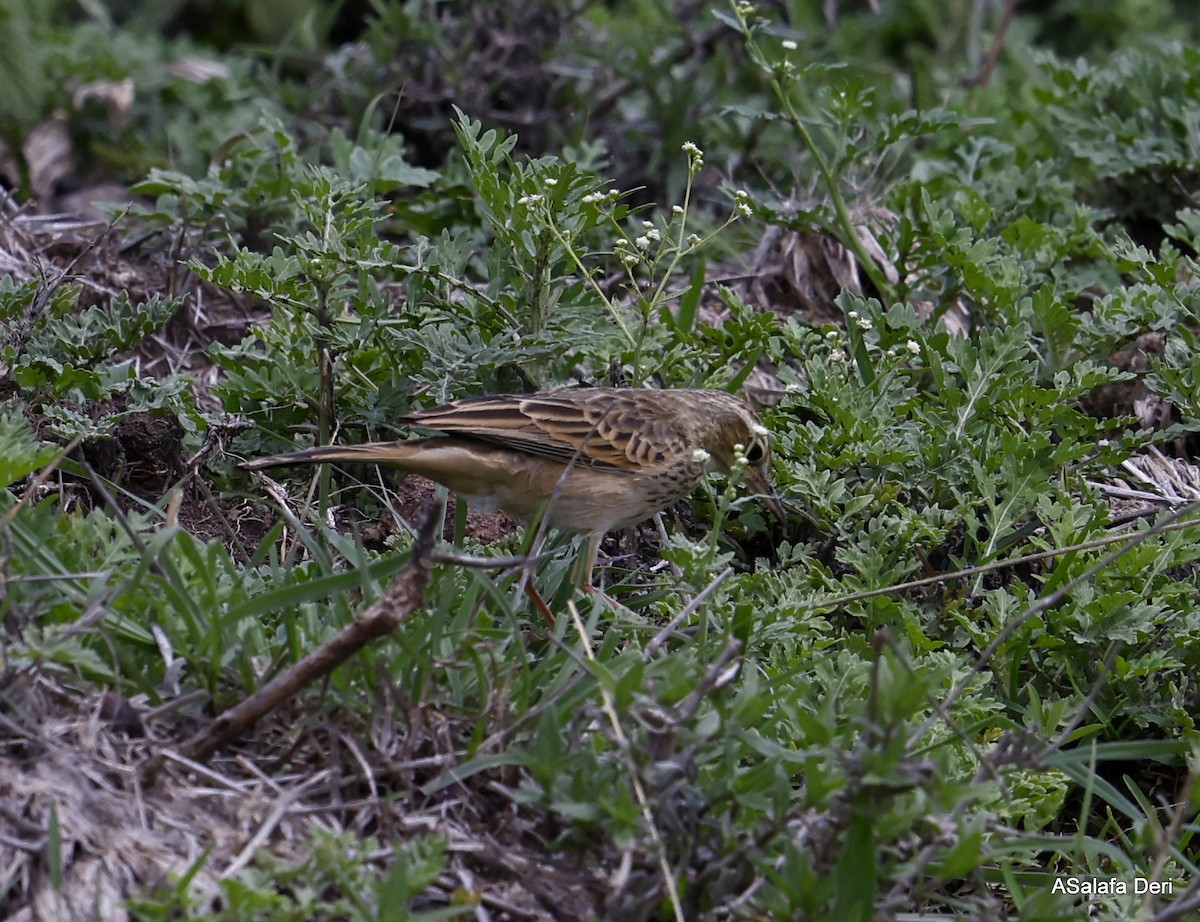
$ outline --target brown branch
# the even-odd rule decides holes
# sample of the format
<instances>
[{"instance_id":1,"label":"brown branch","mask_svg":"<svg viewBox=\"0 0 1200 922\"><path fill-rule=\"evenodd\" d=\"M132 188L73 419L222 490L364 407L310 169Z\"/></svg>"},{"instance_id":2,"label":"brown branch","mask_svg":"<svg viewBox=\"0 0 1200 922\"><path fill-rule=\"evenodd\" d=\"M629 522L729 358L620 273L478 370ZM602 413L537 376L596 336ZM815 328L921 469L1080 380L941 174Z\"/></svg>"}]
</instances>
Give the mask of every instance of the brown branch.
<instances>
[{"instance_id":1,"label":"brown branch","mask_svg":"<svg viewBox=\"0 0 1200 922\"><path fill-rule=\"evenodd\" d=\"M441 503L426 506L413 548L412 558L381 596L334 637L249 697L218 716L207 729L184 742L177 752L187 759L203 760L219 747L241 735L262 717L329 673L371 642L392 632L423 604L432 566L432 552L442 515ZM151 778L161 763L163 757L157 755L147 765L144 774Z\"/></svg>"},{"instance_id":2,"label":"brown branch","mask_svg":"<svg viewBox=\"0 0 1200 922\"><path fill-rule=\"evenodd\" d=\"M977 73L963 82L969 87L981 87L987 85L995 68L1003 46L1003 42L1014 15L1018 0L1008 0L993 38L992 44L980 69Z\"/></svg>"},{"instance_id":3,"label":"brown branch","mask_svg":"<svg viewBox=\"0 0 1200 922\"><path fill-rule=\"evenodd\" d=\"M83 258L114 232L119 222L125 218L129 211L128 207L119 214L113 217L109 224L101 231L52 279L47 278L45 266L38 266L44 286L40 288L28 305L25 315L10 336L10 345L14 358L14 365L24 351L38 322L51 305L54 293L71 277L76 267ZM11 368L6 366L3 370L3 376L8 377L11 373Z\"/></svg>"}]
</instances>

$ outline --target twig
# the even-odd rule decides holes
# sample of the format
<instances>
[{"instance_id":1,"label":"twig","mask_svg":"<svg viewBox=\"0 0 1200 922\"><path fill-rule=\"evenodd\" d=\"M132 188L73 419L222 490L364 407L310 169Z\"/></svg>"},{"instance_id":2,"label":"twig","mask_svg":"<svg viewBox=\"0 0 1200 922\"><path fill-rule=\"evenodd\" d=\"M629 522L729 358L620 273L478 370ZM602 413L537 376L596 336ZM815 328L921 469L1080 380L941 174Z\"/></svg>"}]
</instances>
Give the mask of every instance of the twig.
<instances>
[{"instance_id":1,"label":"twig","mask_svg":"<svg viewBox=\"0 0 1200 922\"><path fill-rule=\"evenodd\" d=\"M556 555L556 551L546 551L536 554L529 554L505 557L483 557L440 550L431 551L430 559L433 563L448 564L466 568L489 569L509 569L526 568Z\"/></svg>"},{"instance_id":2,"label":"twig","mask_svg":"<svg viewBox=\"0 0 1200 922\"><path fill-rule=\"evenodd\" d=\"M685 917L680 899L678 883L672 869L664 840L656 821L628 738L623 729L612 692L603 682L596 682L601 696L602 708L610 723L637 801L652 842L674 917L679 922L684 922ZM568 607L585 655L589 663L595 663L595 657L584 625L573 602L569 602Z\"/></svg>"},{"instance_id":3,"label":"twig","mask_svg":"<svg viewBox=\"0 0 1200 922\"><path fill-rule=\"evenodd\" d=\"M994 70L1003 46L1003 42L1014 15L1018 0L1008 0L987 55L979 71L965 81L965 85L980 87L987 85Z\"/></svg>"},{"instance_id":4,"label":"twig","mask_svg":"<svg viewBox=\"0 0 1200 922\"><path fill-rule=\"evenodd\" d=\"M1130 536L1123 536L1126 543L1102 559L1082 574L1048 595L1040 599L1015 618L1008 622L979 656L974 664L953 688L922 728L912 735L912 739L922 739L933 721L945 718L954 704L1004 642L1036 615L1055 606L1081 585L1109 566L1120 557L1149 538L1166 532L1179 524L1177 520L1200 508L1200 500L1185 506L1169 516L1162 524Z\"/></svg>"},{"instance_id":5,"label":"twig","mask_svg":"<svg viewBox=\"0 0 1200 922\"><path fill-rule=\"evenodd\" d=\"M1155 525L1144 532L1114 535L1082 543L993 562L953 572L832 598L813 603L818 608L843 606L852 602L950 581L967 578L997 570L1053 558L1074 552L1094 549L1116 543L1138 541L1154 534L1166 533L1200 525L1200 521L1174 521L1187 513L1200 509L1200 502L1193 502L1174 513L1161 525Z\"/></svg>"},{"instance_id":6,"label":"twig","mask_svg":"<svg viewBox=\"0 0 1200 922\"><path fill-rule=\"evenodd\" d=\"M306 687L329 673L371 642L392 632L423 603L432 565L431 554L443 508L440 502L426 507L409 562L380 597L335 636L254 694L217 717L207 729L184 742L177 751L186 758L202 761L218 747L239 736L262 717ZM156 757L148 761L144 774L151 778L162 761Z\"/></svg>"},{"instance_id":7,"label":"twig","mask_svg":"<svg viewBox=\"0 0 1200 922\"><path fill-rule=\"evenodd\" d=\"M667 641L681 623L697 610L733 572L732 567L728 567L719 574L665 626L647 643L644 652L644 657L648 659Z\"/></svg>"}]
</instances>

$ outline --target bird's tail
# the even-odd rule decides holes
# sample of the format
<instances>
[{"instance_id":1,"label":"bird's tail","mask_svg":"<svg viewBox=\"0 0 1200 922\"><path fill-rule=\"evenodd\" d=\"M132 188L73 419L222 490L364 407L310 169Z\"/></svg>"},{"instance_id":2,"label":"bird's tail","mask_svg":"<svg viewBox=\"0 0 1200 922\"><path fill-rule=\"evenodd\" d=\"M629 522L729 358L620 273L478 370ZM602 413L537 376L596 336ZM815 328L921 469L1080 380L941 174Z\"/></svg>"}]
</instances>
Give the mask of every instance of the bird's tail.
<instances>
[{"instance_id":1,"label":"bird's tail","mask_svg":"<svg viewBox=\"0 0 1200 922\"><path fill-rule=\"evenodd\" d=\"M335 445L316 447L274 455L246 462L241 466L246 470L257 471L269 468L297 464L309 464L333 462L352 462L402 465L412 457L416 442L392 442L369 443L357 445Z\"/></svg>"}]
</instances>

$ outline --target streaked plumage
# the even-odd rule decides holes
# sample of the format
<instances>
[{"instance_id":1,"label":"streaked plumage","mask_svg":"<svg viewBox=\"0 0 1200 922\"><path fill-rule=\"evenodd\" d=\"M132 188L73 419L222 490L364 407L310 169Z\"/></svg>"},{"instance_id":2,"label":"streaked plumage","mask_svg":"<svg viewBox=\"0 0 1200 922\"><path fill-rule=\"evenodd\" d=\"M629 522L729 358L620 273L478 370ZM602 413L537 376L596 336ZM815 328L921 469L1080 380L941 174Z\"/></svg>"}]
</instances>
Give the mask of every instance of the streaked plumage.
<instances>
[{"instance_id":1,"label":"streaked plumage","mask_svg":"<svg viewBox=\"0 0 1200 922\"><path fill-rule=\"evenodd\" d=\"M606 532L638 523L690 493L707 470L729 471L739 444L748 460L747 480L781 519L785 511L769 485L770 455L767 433L748 404L723 391L680 389L563 388L529 395L501 395L470 398L408 415L400 421L415 427L441 431L445 436L351 446L323 446L259 459L244 465L251 470L296 463L347 461L387 464L437 481L474 503L530 520L544 509L549 525L587 536L588 545L583 572L589 586L598 543Z\"/></svg>"}]
</instances>

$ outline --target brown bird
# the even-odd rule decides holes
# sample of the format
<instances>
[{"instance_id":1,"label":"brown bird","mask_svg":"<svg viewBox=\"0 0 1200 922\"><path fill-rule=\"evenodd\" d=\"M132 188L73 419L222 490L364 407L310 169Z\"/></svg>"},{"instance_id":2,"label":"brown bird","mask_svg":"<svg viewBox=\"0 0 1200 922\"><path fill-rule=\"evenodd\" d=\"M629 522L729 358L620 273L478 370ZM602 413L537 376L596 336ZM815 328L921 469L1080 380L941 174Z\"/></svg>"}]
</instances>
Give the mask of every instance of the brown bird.
<instances>
[{"instance_id":1,"label":"brown bird","mask_svg":"<svg viewBox=\"0 0 1200 922\"><path fill-rule=\"evenodd\" d=\"M767 432L747 403L723 391L690 389L565 388L526 395L502 395L468 398L403 417L400 422L445 433L431 438L345 446L322 446L258 459L244 465L250 471L296 463L345 461L383 463L439 482L483 509L501 509L528 522L543 511L549 526L586 536L586 551L580 565L584 588L589 589L599 544L606 532L638 523L690 493L708 470L730 471L740 445L749 484L781 520L786 513L769 483L770 451Z\"/></svg>"}]
</instances>

